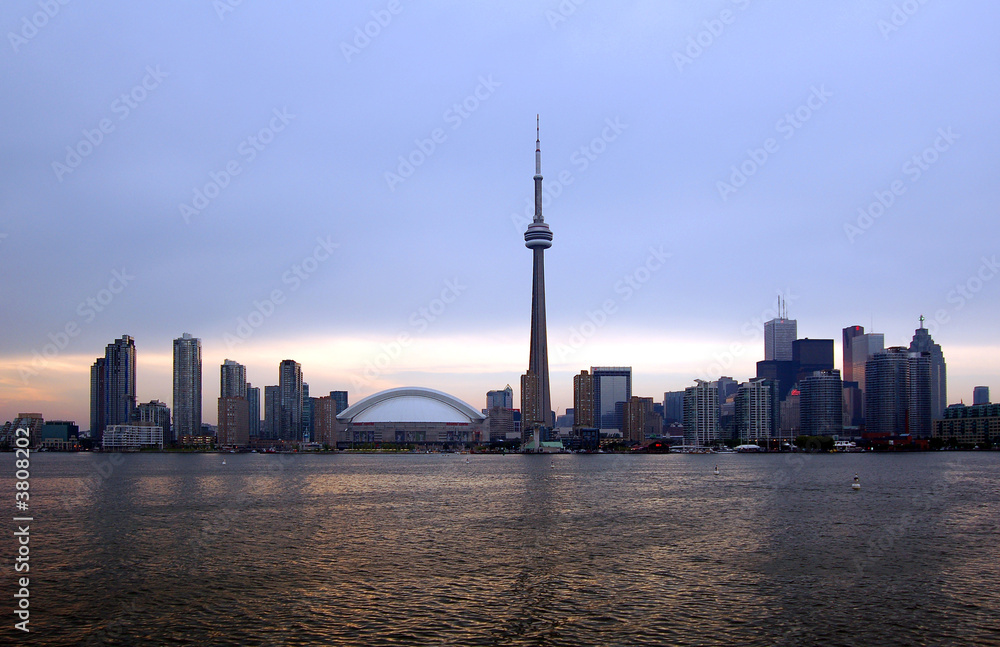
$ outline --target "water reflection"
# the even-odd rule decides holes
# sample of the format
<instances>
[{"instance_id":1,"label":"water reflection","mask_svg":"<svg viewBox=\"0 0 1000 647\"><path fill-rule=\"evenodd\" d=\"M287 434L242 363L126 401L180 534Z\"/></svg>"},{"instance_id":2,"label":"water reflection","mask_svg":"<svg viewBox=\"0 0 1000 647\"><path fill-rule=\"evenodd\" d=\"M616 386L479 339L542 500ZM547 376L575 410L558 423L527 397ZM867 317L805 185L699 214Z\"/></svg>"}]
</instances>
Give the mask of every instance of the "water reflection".
<instances>
[{"instance_id":1,"label":"water reflection","mask_svg":"<svg viewBox=\"0 0 1000 647\"><path fill-rule=\"evenodd\" d=\"M994 559L999 455L937 453L905 456L486 456L258 455L197 455L130 455L109 466L109 456L42 455L35 461L32 486L39 537L33 559L33 623L46 644L369 644L556 645L603 644L896 644L912 642L987 644L998 628L993 613L1000 595ZM855 471L865 485L856 493L849 488Z\"/></svg>"}]
</instances>

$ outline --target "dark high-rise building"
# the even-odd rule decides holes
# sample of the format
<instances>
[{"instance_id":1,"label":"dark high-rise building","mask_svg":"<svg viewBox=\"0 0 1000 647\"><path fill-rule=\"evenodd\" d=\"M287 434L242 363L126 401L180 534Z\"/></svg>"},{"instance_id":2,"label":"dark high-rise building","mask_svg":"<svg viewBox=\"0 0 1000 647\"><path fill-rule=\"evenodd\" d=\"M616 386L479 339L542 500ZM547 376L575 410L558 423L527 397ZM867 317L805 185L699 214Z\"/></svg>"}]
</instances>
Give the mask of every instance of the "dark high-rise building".
<instances>
[{"instance_id":1,"label":"dark high-rise building","mask_svg":"<svg viewBox=\"0 0 1000 647\"><path fill-rule=\"evenodd\" d=\"M534 189L535 205L533 222L529 225L524 235L525 245L533 252L532 293L529 362L528 370L522 380L521 409L524 417L523 426L525 430L534 425L552 429L554 422L551 406L547 344L544 269L544 251L551 247L553 237L549 227L544 221L542 213L542 182L539 139L536 122L536 139ZM542 441L541 435L535 434L536 442Z\"/></svg>"},{"instance_id":2,"label":"dark high-rise building","mask_svg":"<svg viewBox=\"0 0 1000 647\"><path fill-rule=\"evenodd\" d=\"M788 396L796 381L798 363L791 360L786 361L766 360L756 362L757 369L756 377L772 380L775 383L779 398L779 402L783 402Z\"/></svg>"},{"instance_id":3,"label":"dark high-rise building","mask_svg":"<svg viewBox=\"0 0 1000 647\"><path fill-rule=\"evenodd\" d=\"M303 396L302 399L302 419L303 439L314 440L315 432L314 420L315 404L316 398L309 396L309 385L303 382L302 389Z\"/></svg>"},{"instance_id":4,"label":"dark high-rise building","mask_svg":"<svg viewBox=\"0 0 1000 647\"><path fill-rule=\"evenodd\" d=\"M496 408L513 409L513 388L508 384L503 390L494 390L488 391L486 408L491 409Z\"/></svg>"},{"instance_id":5,"label":"dark high-rise building","mask_svg":"<svg viewBox=\"0 0 1000 647\"><path fill-rule=\"evenodd\" d=\"M792 343L797 339L797 321L783 318L776 318L764 323L765 361L789 361L793 359Z\"/></svg>"},{"instance_id":6,"label":"dark high-rise building","mask_svg":"<svg viewBox=\"0 0 1000 647\"><path fill-rule=\"evenodd\" d=\"M903 347L890 347L871 356L866 363L865 416L866 430L870 433L886 433L894 435L906 433L908 428L909 388L909 351Z\"/></svg>"},{"instance_id":7,"label":"dark high-rise building","mask_svg":"<svg viewBox=\"0 0 1000 647\"><path fill-rule=\"evenodd\" d=\"M259 387L253 387L250 383L246 383L246 398L248 402L249 431L252 438L258 438L261 434L261 399Z\"/></svg>"},{"instance_id":8,"label":"dark high-rise building","mask_svg":"<svg viewBox=\"0 0 1000 647\"><path fill-rule=\"evenodd\" d=\"M91 367L91 391L90 424L91 437L99 442L106 424L107 416L105 408L106 390L106 361L105 357L99 357Z\"/></svg>"},{"instance_id":9,"label":"dark high-rise building","mask_svg":"<svg viewBox=\"0 0 1000 647\"><path fill-rule=\"evenodd\" d=\"M934 342L928 331L923 325L924 317L920 316L920 327L916 329L908 350L912 352L925 352L930 354L930 389L931 407L930 414L932 419L938 419L942 417L947 405L947 387L946 364L940 345Z\"/></svg>"},{"instance_id":10,"label":"dark high-rise building","mask_svg":"<svg viewBox=\"0 0 1000 647\"><path fill-rule=\"evenodd\" d=\"M666 423L670 424L675 422L680 423L683 421L683 411L684 391L677 391L673 392L665 392L663 406L664 411L663 415Z\"/></svg>"},{"instance_id":11,"label":"dark high-rise building","mask_svg":"<svg viewBox=\"0 0 1000 647\"><path fill-rule=\"evenodd\" d=\"M594 400L594 414L595 426L602 429L623 429L623 422L622 418L625 404L632 398L631 385L631 367L591 367L591 375L593 380Z\"/></svg>"},{"instance_id":12,"label":"dark high-rise building","mask_svg":"<svg viewBox=\"0 0 1000 647\"><path fill-rule=\"evenodd\" d=\"M803 435L824 436L840 435L843 431L843 388L839 369L817 371L800 381L800 430Z\"/></svg>"},{"instance_id":13,"label":"dark high-rise building","mask_svg":"<svg viewBox=\"0 0 1000 647\"><path fill-rule=\"evenodd\" d=\"M202 436L202 357L201 340L183 332L182 337L173 340L173 422L174 435L178 441L185 436Z\"/></svg>"},{"instance_id":14,"label":"dark high-rise building","mask_svg":"<svg viewBox=\"0 0 1000 647\"><path fill-rule=\"evenodd\" d=\"M989 386L976 386L973 390L973 405L981 405L990 404Z\"/></svg>"},{"instance_id":15,"label":"dark high-rise building","mask_svg":"<svg viewBox=\"0 0 1000 647\"><path fill-rule=\"evenodd\" d=\"M856 382L853 349L854 351L854 338L862 336L864 332L863 326L857 325L842 328L842 353L843 357L842 368L842 378L843 382Z\"/></svg>"},{"instance_id":16,"label":"dark high-rise building","mask_svg":"<svg viewBox=\"0 0 1000 647\"><path fill-rule=\"evenodd\" d=\"M269 440L276 440L280 438L281 400L280 386L264 386L264 426L260 437Z\"/></svg>"},{"instance_id":17,"label":"dark high-rise building","mask_svg":"<svg viewBox=\"0 0 1000 647\"><path fill-rule=\"evenodd\" d=\"M335 414L338 414L349 407L348 399L348 391L331 391L330 396L336 404Z\"/></svg>"},{"instance_id":18,"label":"dark high-rise building","mask_svg":"<svg viewBox=\"0 0 1000 647\"><path fill-rule=\"evenodd\" d=\"M594 378L586 370L582 370L579 375L573 376L574 402L574 428L596 428L595 415Z\"/></svg>"},{"instance_id":19,"label":"dark high-rise building","mask_svg":"<svg viewBox=\"0 0 1000 647\"><path fill-rule=\"evenodd\" d=\"M302 414L303 382L301 365L293 360L287 359L281 362L279 366L280 413L278 433L281 440L290 441L301 441L303 437Z\"/></svg>"},{"instance_id":20,"label":"dark high-rise building","mask_svg":"<svg viewBox=\"0 0 1000 647\"><path fill-rule=\"evenodd\" d=\"M931 353L910 351L908 358L908 431L915 438L930 438L932 433L932 409L933 403L932 382L933 360Z\"/></svg>"},{"instance_id":21,"label":"dark high-rise building","mask_svg":"<svg viewBox=\"0 0 1000 647\"><path fill-rule=\"evenodd\" d=\"M100 442L105 428L111 425L127 425L131 421L136 404L136 351L134 339L128 335L124 335L112 344L107 345L105 357L97 359L91 370L91 436L96 442Z\"/></svg>"},{"instance_id":22,"label":"dark high-rise building","mask_svg":"<svg viewBox=\"0 0 1000 647\"><path fill-rule=\"evenodd\" d=\"M229 359L225 359L223 365L221 365L220 386L220 397L246 397L247 382L246 381L246 370L245 366Z\"/></svg>"},{"instance_id":23,"label":"dark high-rise building","mask_svg":"<svg viewBox=\"0 0 1000 647\"><path fill-rule=\"evenodd\" d=\"M828 371L834 369L834 340L830 339L798 339L793 342L793 361L797 364L796 371L796 382L818 371Z\"/></svg>"}]
</instances>

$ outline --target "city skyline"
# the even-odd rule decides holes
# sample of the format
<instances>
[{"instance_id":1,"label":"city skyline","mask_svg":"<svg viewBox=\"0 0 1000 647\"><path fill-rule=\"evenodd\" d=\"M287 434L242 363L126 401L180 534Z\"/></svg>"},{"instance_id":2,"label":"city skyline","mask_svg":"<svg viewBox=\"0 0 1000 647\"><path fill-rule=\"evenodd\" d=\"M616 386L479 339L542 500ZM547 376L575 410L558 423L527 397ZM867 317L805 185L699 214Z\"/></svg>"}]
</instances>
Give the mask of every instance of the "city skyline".
<instances>
[{"instance_id":1,"label":"city skyline","mask_svg":"<svg viewBox=\"0 0 1000 647\"><path fill-rule=\"evenodd\" d=\"M948 403L972 401L973 386L997 385L997 219L1000 127L992 117L998 62L990 29L1000 9L983 1L954 6L927 4L897 20L891 2L779 7L746 2L680 7L578 5L573 12L516 1L501 9L398 5L396 14L377 2L337 10L309 2L292 11L244 4L220 15L211 6L128 8L70 4L28 38L20 33L38 5L10 2L0 16L12 35L0 65L14 101L0 107L11 128L0 136L0 267L6 279L0 294L0 420L28 410L87 426L89 368L108 343L126 334L136 339L138 402L171 401L171 341L185 331L202 340L206 376L229 358L246 366L248 381L261 387L278 383L276 364L293 357L316 394L346 389L354 400L394 386L428 386L480 407L486 391L517 380L523 371L525 317L530 307L522 237L532 213L527 185L531 117L546 116L545 213L559 233L559 244L547 254L547 320L552 406L559 412L572 405L572 377L591 366L632 366L634 395L653 397L725 375L748 381L764 355L762 322L778 315L774 303L780 295L801 337L834 339L839 368L841 329L852 324L885 335L885 347L908 346L920 316L948 359ZM203 379L203 419L213 422L218 385Z\"/></svg>"}]
</instances>

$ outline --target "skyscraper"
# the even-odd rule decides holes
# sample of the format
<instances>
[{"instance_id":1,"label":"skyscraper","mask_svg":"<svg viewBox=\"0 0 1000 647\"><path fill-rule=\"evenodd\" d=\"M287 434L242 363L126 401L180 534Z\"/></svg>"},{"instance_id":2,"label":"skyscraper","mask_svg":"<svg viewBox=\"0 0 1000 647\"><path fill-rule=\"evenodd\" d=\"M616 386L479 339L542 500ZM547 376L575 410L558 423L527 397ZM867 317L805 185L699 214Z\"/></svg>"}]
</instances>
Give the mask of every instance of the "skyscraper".
<instances>
[{"instance_id":1,"label":"skyscraper","mask_svg":"<svg viewBox=\"0 0 1000 647\"><path fill-rule=\"evenodd\" d=\"M281 440L297 442L303 439L302 411L303 383L301 365L293 360L288 359L280 361L279 370L279 403L280 411L278 435Z\"/></svg>"},{"instance_id":2,"label":"skyscraper","mask_svg":"<svg viewBox=\"0 0 1000 647\"><path fill-rule=\"evenodd\" d=\"M594 383L593 376L583 369L578 375L573 376L574 401L574 428L595 428L594 389Z\"/></svg>"},{"instance_id":3,"label":"skyscraper","mask_svg":"<svg viewBox=\"0 0 1000 647\"><path fill-rule=\"evenodd\" d=\"M150 425L160 427L163 433L163 441L165 445L174 443L171 427L170 414L170 410L165 403L157 400L153 400L147 403L138 404L134 413L132 422L141 425Z\"/></svg>"},{"instance_id":4,"label":"skyscraper","mask_svg":"<svg viewBox=\"0 0 1000 647\"><path fill-rule=\"evenodd\" d=\"M348 398L348 391L331 391L330 396L336 404L335 414L338 414L349 407Z\"/></svg>"},{"instance_id":5,"label":"skyscraper","mask_svg":"<svg viewBox=\"0 0 1000 647\"><path fill-rule=\"evenodd\" d=\"M201 340L183 332L182 337L173 340L173 435L179 442L183 436L202 436L202 369Z\"/></svg>"},{"instance_id":6,"label":"skyscraper","mask_svg":"<svg viewBox=\"0 0 1000 647\"><path fill-rule=\"evenodd\" d=\"M843 433L843 388L839 369L817 371L800 381L800 428L802 434L815 436L822 435L831 436Z\"/></svg>"},{"instance_id":7,"label":"skyscraper","mask_svg":"<svg viewBox=\"0 0 1000 647\"><path fill-rule=\"evenodd\" d=\"M933 403L932 382L933 359L930 352L911 351L908 355L908 431L915 438L930 438L932 433L932 415Z\"/></svg>"},{"instance_id":8,"label":"skyscraper","mask_svg":"<svg viewBox=\"0 0 1000 647\"><path fill-rule=\"evenodd\" d=\"M631 367L591 367L591 374L593 378L594 400L594 416L595 426L602 429L612 429L623 430L623 413L624 407L632 396L631 387Z\"/></svg>"},{"instance_id":9,"label":"skyscraper","mask_svg":"<svg viewBox=\"0 0 1000 647\"><path fill-rule=\"evenodd\" d=\"M99 443L106 423L105 399L106 395L106 357L97 357L91 369L91 392L90 425L91 436Z\"/></svg>"},{"instance_id":10,"label":"skyscraper","mask_svg":"<svg viewBox=\"0 0 1000 647\"><path fill-rule=\"evenodd\" d=\"M979 405L990 404L989 386L976 386L973 390L973 405Z\"/></svg>"},{"instance_id":11,"label":"skyscraper","mask_svg":"<svg viewBox=\"0 0 1000 647\"><path fill-rule=\"evenodd\" d=\"M303 382L302 387L302 439L310 441L314 439L315 430L314 425L315 398L309 396L309 385Z\"/></svg>"},{"instance_id":12,"label":"skyscraper","mask_svg":"<svg viewBox=\"0 0 1000 647\"><path fill-rule=\"evenodd\" d=\"M923 325L924 317L920 315L920 327L916 329L908 350L912 352L926 352L930 354L930 386L931 408L930 414L933 420L942 418L947 405L947 387L946 364L940 345L934 342L929 332Z\"/></svg>"},{"instance_id":13,"label":"skyscraper","mask_svg":"<svg viewBox=\"0 0 1000 647\"><path fill-rule=\"evenodd\" d=\"M718 386L716 382L709 382L701 380L696 380L696 385L685 389L684 406L684 429L685 443L689 445L702 446L713 444L719 437L720 430L719 419Z\"/></svg>"},{"instance_id":14,"label":"skyscraper","mask_svg":"<svg viewBox=\"0 0 1000 647\"><path fill-rule=\"evenodd\" d=\"M261 396L259 387L253 387L250 383L246 383L246 398L248 402L249 430L251 438L258 438L261 434Z\"/></svg>"},{"instance_id":15,"label":"skyscraper","mask_svg":"<svg viewBox=\"0 0 1000 647\"><path fill-rule=\"evenodd\" d=\"M797 321L783 318L776 318L764 323L765 361L771 360L778 361L789 361L793 360L792 351L792 345L797 337Z\"/></svg>"},{"instance_id":16,"label":"skyscraper","mask_svg":"<svg viewBox=\"0 0 1000 647\"><path fill-rule=\"evenodd\" d=\"M544 250L551 247L553 236L542 215L542 182L540 154L540 138L536 116L536 139L534 189L535 206L533 222L529 225L524 235L525 246L533 251L532 295L529 362L527 373L522 378L521 408L523 416L523 427L526 431L532 425L551 429L554 423L551 405L547 348L544 273ZM535 443L541 441L540 435L535 434Z\"/></svg>"},{"instance_id":17,"label":"skyscraper","mask_svg":"<svg viewBox=\"0 0 1000 647\"><path fill-rule=\"evenodd\" d=\"M513 388L508 384L503 390L494 390L488 391L486 409L498 408L513 409Z\"/></svg>"},{"instance_id":18,"label":"skyscraper","mask_svg":"<svg viewBox=\"0 0 1000 647\"><path fill-rule=\"evenodd\" d=\"M856 382L853 354L854 344L854 338L859 337L864 334L864 330L863 326L857 325L842 328L842 379L844 383L852 382Z\"/></svg>"},{"instance_id":19,"label":"skyscraper","mask_svg":"<svg viewBox=\"0 0 1000 647\"><path fill-rule=\"evenodd\" d=\"M227 358L220 368L220 396L218 400L218 416L217 441L219 445L227 447L244 447L248 445L251 434L250 405L247 396L246 367Z\"/></svg>"},{"instance_id":20,"label":"skyscraper","mask_svg":"<svg viewBox=\"0 0 1000 647\"><path fill-rule=\"evenodd\" d=\"M280 386L264 386L264 426L260 437L269 440L277 440L279 437L281 410L280 403Z\"/></svg>"},{"instance_id":21,"label":"skyscraper","mask_svg":"<svg viewBox=\"0 0 1000 647\"><path fill-rule=\"evenodd\" d=\"M132 418L136 405L136 350L133 337L124 335L112 344L107 345L105 357L97 359L91 370L91 438L100 443L105 427L112 425L128 425Z\"/></svg>"},{"instance_id":22,"label":"skyscraper","mask_svg":"<svg viewBox=\"0 0 1000 647\"><path fill-rule=\"evenodd\" d=\"M906 434L907 426L909 391L908 374L909 366L907 349L902 347L891 347L871 355L866 364L865 413L866 430L870 433Z\"/></svg>"},{"instance_id":23,"label":"skyscraper","mask_svg":"<svg viewBox=\"0 0 1000 647\"><path fill-rule=\"evenodd\" d=\"M220 371L220 397L246 397L247 384L246 379L246 370L245 366L229 359L225 359Z\"/></svg>"},{"instance_id":24,"label":"skyscraper","mask_svg":"<svg viewBox=\"0 0 1000 647\"><path fill-rule=\"evenodd\" d=\"M777 437L779 421L779 402L776 382L765 378L755 378L739 385L735 398L734 422L737 436L744 445L768 440Z\"/></svg>"}]
</instances>

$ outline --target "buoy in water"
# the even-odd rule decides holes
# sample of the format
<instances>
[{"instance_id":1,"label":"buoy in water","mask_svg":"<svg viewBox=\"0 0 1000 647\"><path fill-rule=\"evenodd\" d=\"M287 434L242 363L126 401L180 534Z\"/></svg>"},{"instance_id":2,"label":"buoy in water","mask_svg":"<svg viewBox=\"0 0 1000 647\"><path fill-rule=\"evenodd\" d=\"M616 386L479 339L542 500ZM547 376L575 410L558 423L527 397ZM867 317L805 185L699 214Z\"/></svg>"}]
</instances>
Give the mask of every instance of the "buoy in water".
<instances>
[{"instance_id":1,"label":"buoy in water","mask_svg":"<svg viewBox=\"0 0 1000 647\"><path fill-rule=\"evenodd\" d=\"M851 486L853 490L859 490L861 487L859 480L859 478L857 474L855 474L853 481Z\"/></svg>"},{"instance_id":2,"label":"buoy in water","mask_svg":"<svg viewBox=\"0 0 1000 647\"><path fill-rule=\"evenodd\" d=\"M720 472L717 465L716 465L714 470L714 474L719 476Z\"/></svg>"}]
</instances>

